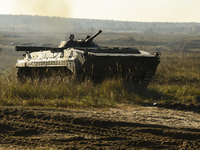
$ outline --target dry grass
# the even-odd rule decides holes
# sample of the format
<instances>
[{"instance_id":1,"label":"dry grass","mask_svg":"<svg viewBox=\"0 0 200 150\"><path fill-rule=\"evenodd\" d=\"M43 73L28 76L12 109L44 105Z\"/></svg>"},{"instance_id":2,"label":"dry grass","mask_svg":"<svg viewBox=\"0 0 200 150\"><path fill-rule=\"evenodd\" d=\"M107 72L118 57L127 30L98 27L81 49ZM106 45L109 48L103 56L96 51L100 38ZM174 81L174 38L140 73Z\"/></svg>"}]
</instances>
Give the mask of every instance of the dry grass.
<instances>
[{"instance_id":1,"label":"dry grass","mask_svg":"<svg viewBox=\"0 0 200 150\"><path fill-rule=\"evenodd\" d=\"M0 105L9 105L28 106L63 107L110 107L110 106L114 107L116 102L122 103L128 99L129 95L125 90L121 81L119 80L107 80L100 84L95 85L90 81L79 82L75 81L69 83L62 81L36 81L38 80L31 81L27 81L23 83L18 82L14 76L10 78L8 77L5 79L0 81L0 91L1 89L0 96L1 94L0 101Z\"/></svg>"},{"instance_id":2,"label":"dry grass","mask_svg":"<svg viewBox=\"0 0 200 150\"><path fill-rule=\"evenodd\" d=\"M149 88L163 94L163 100L173 100L181 102L199 103L200 91L200 54L185 53L181 52L177 52L171 54L163 53L162 56L161 63L157 69L156 75L154 76Z\"/></svg>"},{"instance_id":3,"label":"dry grass","mask_svg":"<svg viewBox=\"0 0 200 150\"><path fill-rule=\"evenodd\" d=\"M200 55L189 54L185 53L184 55L179 52L171 54L163 53L161 61L156 73L147 89L146 90L137 84L137 86L130 83L124 83L120 78L116 79L107 79L101 83L94 85L91 81L87 80L83 82L79 82L75 81L68 82L59 80L55 80L45 81L47 80L39 81L36 80L32 81L28 80L24 83L18 82L15 75L15 72L11 73L5 77L0 79L0 105L30 106L51 107L79 108L94 107L99 108L112 107L116 107L116 104L126 103L125 104L144 102L143 101L157 102L160 101L170 101L188 103L199 103L200 91Z\"/></svg>"}]
</instances>

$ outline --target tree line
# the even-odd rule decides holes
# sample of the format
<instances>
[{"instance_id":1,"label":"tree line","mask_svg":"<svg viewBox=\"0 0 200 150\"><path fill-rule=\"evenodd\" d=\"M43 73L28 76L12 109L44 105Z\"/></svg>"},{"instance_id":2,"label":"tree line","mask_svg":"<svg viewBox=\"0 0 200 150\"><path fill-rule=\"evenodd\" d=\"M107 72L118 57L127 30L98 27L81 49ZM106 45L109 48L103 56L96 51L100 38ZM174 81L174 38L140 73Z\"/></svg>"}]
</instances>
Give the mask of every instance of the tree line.
<instances>
[{"instance_id":1,"label":"tree line","mask_svg":"<svg viewBox=\"0 0 200 150\"><path fill-rule=\"evenodd\" d=\"M67 18L54 17L42 16L20 15L0 15L0 30L10 30L35 31L54 32L77 31L95 31L100 29L110 31L130 31L134 32L157 33L188 33L192 34L196 33L200 33L200 23L190 22L192 23L187 23L165 22L137 22L125 21L107 20L89 19Z\"/></svg>"}]
</instances>

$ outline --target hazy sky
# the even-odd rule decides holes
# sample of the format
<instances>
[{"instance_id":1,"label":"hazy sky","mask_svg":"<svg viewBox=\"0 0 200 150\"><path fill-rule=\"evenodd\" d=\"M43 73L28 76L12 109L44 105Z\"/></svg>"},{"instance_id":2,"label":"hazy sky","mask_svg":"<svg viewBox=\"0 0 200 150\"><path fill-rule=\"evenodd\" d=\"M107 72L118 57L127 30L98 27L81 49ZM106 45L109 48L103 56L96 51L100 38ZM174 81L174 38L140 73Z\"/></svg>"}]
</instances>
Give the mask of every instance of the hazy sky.
<instances>
[{"instance_id":1,"label":"hazy sky","mask_svg":"<svg viewBox=\"0 0 200 150\"><path fill-rule=\"evenodd\" d=\"M102 19L116 20L131 21L154 22L200 22L200 0L0 0L0 14L21 14L34 15L51 16L55 16L75 18Z\"/></svg>"}]
</instances>

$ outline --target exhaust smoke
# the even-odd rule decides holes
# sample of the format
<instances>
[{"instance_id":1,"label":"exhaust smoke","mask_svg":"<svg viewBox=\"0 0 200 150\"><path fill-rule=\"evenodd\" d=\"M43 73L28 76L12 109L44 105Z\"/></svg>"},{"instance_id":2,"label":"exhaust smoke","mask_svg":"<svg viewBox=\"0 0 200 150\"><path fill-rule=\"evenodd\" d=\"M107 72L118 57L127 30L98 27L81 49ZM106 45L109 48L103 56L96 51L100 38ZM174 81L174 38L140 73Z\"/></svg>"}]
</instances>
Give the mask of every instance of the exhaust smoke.
<instances>
[{"instance_id":1,"label":"exhaust smoke","mask_svg":"<svg viewBox=\"0 0 200 150\"><path fill-rule=\"evenodd\" d=\"M18 14L32 15L47 16L52 16L68 18L70 17L70 0L15 0L14 6L15 12L18 12Z\"/></svg>"}]
</instances>

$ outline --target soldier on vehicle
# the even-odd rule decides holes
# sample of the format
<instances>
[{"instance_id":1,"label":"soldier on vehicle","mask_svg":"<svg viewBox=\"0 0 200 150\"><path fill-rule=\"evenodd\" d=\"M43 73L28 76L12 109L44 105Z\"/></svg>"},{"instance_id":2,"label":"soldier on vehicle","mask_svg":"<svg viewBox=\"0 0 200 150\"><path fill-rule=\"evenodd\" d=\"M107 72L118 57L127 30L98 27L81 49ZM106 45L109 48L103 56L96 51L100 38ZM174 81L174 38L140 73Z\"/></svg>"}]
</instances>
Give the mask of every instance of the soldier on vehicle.
<instances>
[{"instance_id":1,"label":"soldier on vehicle","mask_svg":"<svg viewBox=\"0 0 200 150\"><path fill-rule=\"evenodd\" d=\"M74 36L75 35L71 34L69 35L69 39L65 46L65 47L69 48L67 47L77 47L78 46L78 42L76 41L74 41Z\"/></svg>"}]
</instances>

